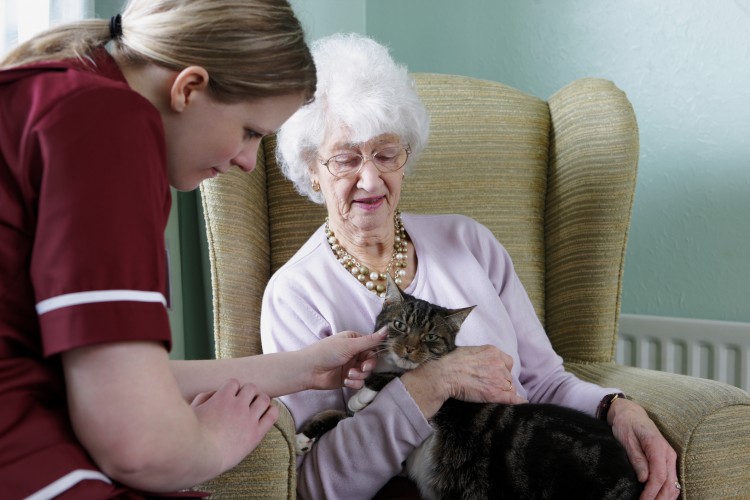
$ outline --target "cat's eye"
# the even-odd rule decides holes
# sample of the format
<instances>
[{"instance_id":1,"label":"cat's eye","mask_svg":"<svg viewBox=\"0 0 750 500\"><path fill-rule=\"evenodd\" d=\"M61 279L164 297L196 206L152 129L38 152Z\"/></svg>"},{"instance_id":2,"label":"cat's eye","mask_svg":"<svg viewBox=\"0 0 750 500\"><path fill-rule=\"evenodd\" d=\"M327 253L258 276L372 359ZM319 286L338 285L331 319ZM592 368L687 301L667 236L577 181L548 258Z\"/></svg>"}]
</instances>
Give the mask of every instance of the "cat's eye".
<instances>
[{"instance_id":1,"label":"cat's eye","mask_svg":"<svg viewBox=\"0 0 750 500\"><path fill-rule=\"evenodd\" d=\"M393 327L399 331L405 331L406 327L406 325L400 320L394 320L393 323Z\"/></svg>"},{"instance_id":2,"label":"cat's eye","mask_svg":"<svg viewBox=\"0 0 750 500\"><path fill-rule=\"evenodd\" d=\"M438 340L438 335L432 333L425 335L425 340L429 342L433 342L437 340Z\"/></svg>"}]
</instances>

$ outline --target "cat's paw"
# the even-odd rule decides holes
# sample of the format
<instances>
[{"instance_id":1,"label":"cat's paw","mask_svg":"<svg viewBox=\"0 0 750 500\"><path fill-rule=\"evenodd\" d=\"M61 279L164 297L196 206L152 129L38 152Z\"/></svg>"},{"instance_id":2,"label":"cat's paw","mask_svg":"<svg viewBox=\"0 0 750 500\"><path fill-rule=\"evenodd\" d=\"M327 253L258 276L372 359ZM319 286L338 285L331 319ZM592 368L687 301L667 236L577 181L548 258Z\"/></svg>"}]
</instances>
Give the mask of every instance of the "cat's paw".
<instances>
[{"instance_id":1,"label":"cat's paw","mask_svg":"<svg viewBox=\"0 0 750 500\"><path fill-rule=\"evenodd\" d=\"M303 455L309 451L310 451L315 440L310 438L303 433L296 434L295 444L296 454Z\"/></svg>"},{"instance_id":2,"label":"cat's paw","mask_svg":"<svg viewBox=\"0 0 750 500\"><path fill-rule=\"evenodd\" d=\"M375 398L379 392L373 390L366 387L363 387L349 399L348 404L348 408L352 413L356 413L367 407Z\"/></svg>"}]
</instances>

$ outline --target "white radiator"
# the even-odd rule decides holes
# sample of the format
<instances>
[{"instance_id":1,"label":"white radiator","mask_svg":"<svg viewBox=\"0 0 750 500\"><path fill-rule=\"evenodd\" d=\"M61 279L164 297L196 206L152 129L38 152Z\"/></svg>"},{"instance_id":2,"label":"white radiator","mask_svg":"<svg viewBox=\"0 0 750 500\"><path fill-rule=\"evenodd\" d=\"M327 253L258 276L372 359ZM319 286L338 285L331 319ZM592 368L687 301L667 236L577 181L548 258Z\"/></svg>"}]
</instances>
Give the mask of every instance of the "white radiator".
<instances>
[{"instance_id":1,"label":"white radiator","mask_svg":"<svg viewBox=\"0 0 750 500\"><path fill-rule=\"evenodd\" d=\"M616 359L620 364L700 377L724 382L741 388L750 393L750 323L702 320L622 314L620 320Z\"/></svg>"}]
</instances>

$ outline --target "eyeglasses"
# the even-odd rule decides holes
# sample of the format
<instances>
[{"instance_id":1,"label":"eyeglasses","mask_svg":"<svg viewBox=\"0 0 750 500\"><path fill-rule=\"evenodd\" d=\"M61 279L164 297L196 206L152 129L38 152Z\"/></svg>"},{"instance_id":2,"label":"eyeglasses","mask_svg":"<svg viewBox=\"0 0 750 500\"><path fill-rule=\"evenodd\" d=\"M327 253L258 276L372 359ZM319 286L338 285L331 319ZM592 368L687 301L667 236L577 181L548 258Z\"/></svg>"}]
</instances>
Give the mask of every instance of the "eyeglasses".
<instances>
[{"instance_id":1,"label":"eyeglasses","mask_svg":"<svg viewBox=\"0 0 750 500\"><path fill-rule=\"evenodd\" d=\"M377 151L370 156L366 156L356 153L346 153L335 155L325 161L319 160L322 165L326 166L329 172L336 177L341 178L349 177L357 174L365 163L370 159L378 170L383 173L389 173L394 172L402 168L407 161L411 151L409 146L397 145L399 146L390 146Z\"/></svg>"}]
</instances>

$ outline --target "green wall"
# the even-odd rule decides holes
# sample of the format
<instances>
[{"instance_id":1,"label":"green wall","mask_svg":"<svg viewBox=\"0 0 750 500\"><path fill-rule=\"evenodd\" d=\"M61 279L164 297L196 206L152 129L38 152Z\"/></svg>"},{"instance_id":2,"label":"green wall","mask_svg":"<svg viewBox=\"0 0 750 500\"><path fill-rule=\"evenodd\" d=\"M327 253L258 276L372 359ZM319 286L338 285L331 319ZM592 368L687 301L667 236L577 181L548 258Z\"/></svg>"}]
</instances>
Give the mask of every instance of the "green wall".
<instances>
[{"instance_id":1,"label":"green wall","mask_svg":"<svg viewBox=\"0 0 750 500\"><path fill-rule=\"evenodd\" d=\"M413 71L453 73L500 81L544 99L574 79L590 75L610 79L629 95L639 121L641 148L639 176L625 268L622 311L626 313L750 322L750 63L750 3L745 1L661 0L465 0L299 0L291 1L312 39L337 31L359 31L391 47L393 55Z\"/></svg>"}]
</instances>

